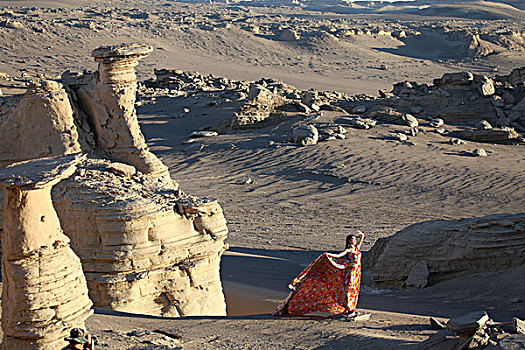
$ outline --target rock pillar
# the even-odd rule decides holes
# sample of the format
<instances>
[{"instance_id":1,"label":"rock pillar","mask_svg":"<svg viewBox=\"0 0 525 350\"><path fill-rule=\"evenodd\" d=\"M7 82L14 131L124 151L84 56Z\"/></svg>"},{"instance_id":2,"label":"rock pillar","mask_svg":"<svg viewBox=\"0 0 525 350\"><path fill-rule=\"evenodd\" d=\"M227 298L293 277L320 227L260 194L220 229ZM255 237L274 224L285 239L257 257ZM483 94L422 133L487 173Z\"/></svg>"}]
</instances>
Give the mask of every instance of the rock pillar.
<instances>
[{"instance_id":1,"label":"rock pillar","mask_svg":"<svg viewBox=\"0 0 525 350\"><path fill-rule=\"evenodd\" d=\"M158 175L169 182L169 175L167 167L148 149L138 123L135 107L136 92L137 88L136 77L134 68L138 64L138 60L150 54L152 50L151 46L136 44L126 44L124 45L101 47L94 50L92 54L99 64L98 73L88 82L73 82L79 84L74 90L78 97L81 108L88 116L91 125L96 135L97 146L108 154L111 159L132 165L145 174Z\"/></svg>"},{"instance_id":2,"label":"rock pillar","mask_svg":"<svg viewBox=\"0 0 525 350\"><path fill-rule=\"evenodd\" d=\"M0 170L0 186L6 187L4 207L4 217L2 237L2 275L3 279L2 302L2 320L3 340L1 348L6 350L59 349L66 345L64 339L71 327L83 327L85 321L92 313L87 287L79 259L69 246L69 239L62 232L58 218L51 201L51 187L74 172L80 157L68 156L59 158L38 160L14 165Z\"/></svg>"}]
</instances>

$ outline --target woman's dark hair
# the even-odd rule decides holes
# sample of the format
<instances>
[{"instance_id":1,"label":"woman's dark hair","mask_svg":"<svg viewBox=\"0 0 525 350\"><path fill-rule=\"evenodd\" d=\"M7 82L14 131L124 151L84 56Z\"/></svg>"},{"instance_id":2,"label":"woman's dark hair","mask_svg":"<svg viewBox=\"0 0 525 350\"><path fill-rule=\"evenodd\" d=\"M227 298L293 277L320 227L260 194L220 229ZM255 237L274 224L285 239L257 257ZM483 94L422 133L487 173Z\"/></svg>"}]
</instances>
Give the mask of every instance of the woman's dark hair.
<instances>
[{"instance_id":1,"label":"woman's dark hair","mask_svg":"<svg viewBox=\"0 0 525 350\"><path fill-rule=\"evenodd\" d=\"M357 242L357 235L353 234L349 234L346 238L345 250L346 249L348 249L352 247L351 245L352 243L352 238L353 236L356 240Z\"/></svg>"}]
</instances>

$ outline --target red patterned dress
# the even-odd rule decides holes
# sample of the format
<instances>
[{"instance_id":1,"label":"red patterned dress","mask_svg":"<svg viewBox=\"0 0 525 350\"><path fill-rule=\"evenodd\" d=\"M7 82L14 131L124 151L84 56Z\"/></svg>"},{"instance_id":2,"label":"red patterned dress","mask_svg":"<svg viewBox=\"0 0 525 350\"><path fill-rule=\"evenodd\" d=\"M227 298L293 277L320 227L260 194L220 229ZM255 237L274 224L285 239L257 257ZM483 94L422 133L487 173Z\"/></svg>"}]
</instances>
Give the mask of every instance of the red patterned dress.
<instances>
[{"instance_id":1,"label":"red patterned dress","mask_svg":"<svg viewBox=\"0 0 525 350\"><path fill-rule=\"evenodd\" d=\"M320 256L306 268L292 281L291 286L292 291L288 296L277 308L273 315L302 315L314 312L328 312L334 314L349 313L355 311L358 299L361 277L361 252L356 248L356 252L347 254L342 257L333 257L324 253Z\"/></svg>"}]
</instances>

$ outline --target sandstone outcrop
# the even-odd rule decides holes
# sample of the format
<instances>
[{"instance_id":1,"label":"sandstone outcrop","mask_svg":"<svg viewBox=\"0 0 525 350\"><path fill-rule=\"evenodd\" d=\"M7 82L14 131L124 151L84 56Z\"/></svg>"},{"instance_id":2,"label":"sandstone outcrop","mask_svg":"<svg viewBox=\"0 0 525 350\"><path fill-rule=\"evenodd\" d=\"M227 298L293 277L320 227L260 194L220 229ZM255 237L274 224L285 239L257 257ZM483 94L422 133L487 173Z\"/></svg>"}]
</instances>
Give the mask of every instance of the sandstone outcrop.
<instances>
[{"instance_id":1,"label":"sandstone outcrop","mask_svg":"<svg viewBox=\"0 0 525 350\"><path fill-rule=\"evenodd\" d=\"M211 315L224 315L225 307L219 273L220 258L223 251L227 230L222 210L217 201L186 196L159 184L157 178L138 173L131 176L122 173L118 175L106 170L111 164L105 160L90 159L81 164L75 176L55 187L53 194L54 202L63 224L64 231L71 237L71 244L81 259L92 299L96 306L116 310L166 316Z\"/></svg>"},{"instance_id":2,"label":"sandstone outcrop","mask_svg":"<svg viewBox=\"0 0 525 350\"><path fill-rule=\"evenodd\" d=\"M80 261L69 246L69 239L61 230L59 219L52 205L51 196L51 189L53 185L73 174L80 158L76 156L68 156L61 158L50 158L22 163L16 163L9 167L0 169L0 186L6 187L6 197L4 205L4 218L2 236L2 275L3 279L2 302L2 324L3 336L2 349L11 350L47 349L52 350L59 349L66 345L63 339L69 332L70 327L83 327L85 321L92 313L87 287Z\"/></svg>"},{"instance_id":3,"label":"sandstone outcrop","mask_svg":"<svg viewBox=\"0 0 525 350\"><path fill-rule=\"evenodd\" d=\"M12 98L9 103L15 107L0 117L0 124L5 121L15 124L26 117L29 130L20 129L20 135L35 129L31 119L46 117L41 123L53 125L47 138L36 138L22 147L14 156L2 148L0 155L0 164L8 164L15 160L41 157L40 150L50 148L52 156L81 152L89 156L78 164L78 169L73 176L53 188L52 199L65 234L69 237L72 248L80 258L91 298L96 306L117 310L167 316L210 315L225 315L225 304L219 273L220 258L226 247L224 243L227 233L226 221L217 200L197 198L185 195L171 179L166 166L148 149L138 123L135 109L136 79L134 68L140 59L151 52L151 47L132 44L98 48L92 52L99 65L98 72L78 74L67 72L63 74L61 84L54 82L42 83L21 98ZM31 99L48 99L36 106L42 109L38 115L16 111L31 103Z\"/></svg>"},{"instance_id":4,"label":"sandstone outcrop","mask_svg":"<svg viewBox=\"0 0 525 350\"><path fill-rule=\"evenodd\" d=\"M525 264L525 213L512 215L506 214L478 218L449 221L441 220L424 222L412 225L408 227L389 238L379 240L370 251L368 265L372 271L371 280L373 286L384 288L402 288L413 285L413 269L419 265L418 270L425 264L428 269L428 285L434 284L458 277L476 273L500 271Z\"/></svg>"},{"instance_id":5,"label":"sandstone outcrop","mask_svg":"<svg viewBox=\"0 0 525 350\"><path fill-rule=\"evenodd\" d=\"M7 98L0 109L0 129L2 144L0 151L0 167L15 162L34 158L73 154L80 152L80 147L77 130L73 121L73 111L69 101L67 93L62 84L54 81L44 81L30 85L24 97Z\"/></svg>"},{"instance_id":6,"label":"sandstone outcrop","mask_svg":"<svg viewBox=\"0 0 525 350\"><path fill-rule=\"evenodd\" d=\"M99 65L99 70L95 73L66 78L66 82L74 91L80 108L87 116L89 124L93 127L98 148L106 152L111 159L131 164L144 173L154 175L160 175L169 178L168 170L156 156L149 151L139 127L134 106L137 87L134 67L138 64L139 59L148 55L152 50L151 46L132 44L98 48L92 53Z\"/></svg>"}]
</instances>

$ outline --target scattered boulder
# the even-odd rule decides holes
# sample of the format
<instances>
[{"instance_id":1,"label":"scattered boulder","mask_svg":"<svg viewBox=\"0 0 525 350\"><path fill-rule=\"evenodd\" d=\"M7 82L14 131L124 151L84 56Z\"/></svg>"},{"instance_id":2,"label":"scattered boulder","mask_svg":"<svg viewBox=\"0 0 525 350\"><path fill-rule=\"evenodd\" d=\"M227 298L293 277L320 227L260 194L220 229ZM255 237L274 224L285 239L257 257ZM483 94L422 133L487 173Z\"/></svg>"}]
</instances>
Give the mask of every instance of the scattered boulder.
<instances>
[{"instance_id":1,"label":"scattered boulder","mask_svg":"<svg viewBox=\"0 0 525 350\"><path fill-rule=\"evenodd\" d=\"M488 314L484 311L476 311L463 316L448 320L447 328L452 331L457 333L464 334L468 336L472 336L479 328L484 327L488 323L490 319Z\"/></svg>"},{"instance_id":2,"label":"scattered boulder","mask_svg":"<svg viewBox=\"0 0 525 350\"><path fill-rule=\"evenodd\" d=\"M298 111L305 113L310 113L311 111L311 109L305 104L301 102L295 101L294 104Z\"/></svg>"},{"instance_id":3,"label":"scattered boulder","mask_svg":"<svg viewBox=\"0 0 525 350\"><path fill-rule=\"evenodd\" d=\"M495 92L495 88L493 80L485 76L484 76L482 81L478 86L480 94L484 97L488 97L493 95Z\"/></svg>"},{"instance_id":4,"label":"scattered boulder","mask_svg":"<svg viewBox=\"0 0 525 350\"><path fill-rule=\"evenodd\" d=\"M294 143L300 144L304 146L313 145L317 144L319 137L319 133L316 127L312 125L303 124L299 124L293 129L293 133L292 138Z\"/></svg>"},{"instance_id":5,"label":"scattered boulder","mask_svg":"<svg viewBox=\"0 0 525 350\"><path fill-rule=\"evenodd\" d=\"M429 320L430 324L432 328L432 329L437 330L445 329L446 328L446 324L444 324L440 321L433 317L430 317Z\"/></svg>"},{"instance_id":6,"label":"scattered boulder","mask_svg":"<svg viewBox=\"0 0 525 350\"><path fill-rule=\"evenodd\" d=\"M431 119L430 124L432 127L436 127L436 128L440 127L444 125L444 123L443 119L439 118L435 118L437 119Z\"/></svg>"},{"instance_id":7,"label":"scattered boulder","mask_svg":"<svg viewBox=\"0 0 525 350\"><path fill-rule=\"evenodd\" d=\"M491 98L491 102L493 106L502 108L503 107L505 106L505 100L501 97L497 95L492 95ZM511 94L510 96L512 96Z\"/></svg>"},{"instance_id":8,"label":"scattered boulder","mask_svg":"<svg viewBox=\"0 0 525 350\"><path fill-rule=\"evenodd\" d=\"M458 73L446 73L439 79L434 79L434 85L446 86L447 85L471 85L474 81L474 75L470 72L460 72Z\"/></svg>"},{"instance_id":9,"label":"scattered boulder","mask_svg":"<svg viewBox=\"0 0 525 350\"><path fill-rule=\"evenodd\" d=\"M393 137L395 141L396 140L402 142L404 142L408 140L408 136L406 134L400 133L395 133Z\"/></svg>"},{"instance_id":10,"label":"scattered boulder","mask_svg":"<svg viewBox=\"0 0 525 350\"><path fill-rule=\"evenodd\" d=\"M485 130L492 129L492 126L488 121L484 120L480 120L476 125L476 127L480 130Z\"/></svg>"},{"instance_id":11,"label":"scattered boulder","mask_svg":"<svg viewBox=\"0 0 525 350\"><path fill-rule=\"evenodd\" d=\"M369 118L364 118L358 117L356 118L345 118L345 120L353 126L360 129L368 129L376 125L377 121L373 119Z\"/></svg>"},{"instance_id":12,"label":"scattered boulder","mask_svg":"<svg viewBox=\"0 0 525 350\"><path fill-rule=\"evenodd\" d=\"M211 137L218 136L218 133L214 131L210 131L202 130L200 131L195 131L191 133L189 137L192 138L196 138Z\"/></svg>"},{"instance_id":13,"label":"scattered boulder","mask_svg":"<svg viewBox=\"0 0 525 350\"><path fill-rule=\"evenodd\" d=\"M525 321L521 320L516 317L513 318L513 323L514 331L516 334L520 334L525 335Z\"/></svg>"},{"instance_id":14,"label":"scattered boulder","mask_svg":"<svg viewBox=\"0 0 525 350\"><path fill-rule=\"evenodd\" d=\"M472 152L473 156L480 157L487 157L487 152L482 148L477 148Z\"/></svg>"},{"instance_id":15,"label":"scattered boulder","mask_svg":"<svg viewBox=\"0 0 525 350\"><path fill-rule=\"evenodd\" d=\"M418 122L417 118L416 118L410 114L406 114L402 117L403 119L403 120L406 124L408 126L411 128L415 128L419 126L419 122Z\"/></svg>"}]
</instances>

